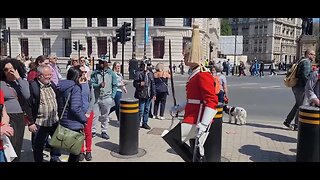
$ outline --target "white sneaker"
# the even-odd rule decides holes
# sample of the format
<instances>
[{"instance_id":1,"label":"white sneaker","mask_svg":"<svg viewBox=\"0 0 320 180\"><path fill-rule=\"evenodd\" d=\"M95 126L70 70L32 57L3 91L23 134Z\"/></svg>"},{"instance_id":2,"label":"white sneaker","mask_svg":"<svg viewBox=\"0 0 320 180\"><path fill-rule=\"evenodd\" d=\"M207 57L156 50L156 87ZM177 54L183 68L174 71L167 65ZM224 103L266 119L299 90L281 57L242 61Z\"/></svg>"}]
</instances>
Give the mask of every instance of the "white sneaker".
<instances>
[{"instance_id":1,"label":"white sneaker","mask_svg":"<svg viewBox=\"0 0 320 180\"><path fill-rule=\"evenodd\" d=\"M158 119L163 120L166 118L159 116Z\"/></svg>"}]
</instances>

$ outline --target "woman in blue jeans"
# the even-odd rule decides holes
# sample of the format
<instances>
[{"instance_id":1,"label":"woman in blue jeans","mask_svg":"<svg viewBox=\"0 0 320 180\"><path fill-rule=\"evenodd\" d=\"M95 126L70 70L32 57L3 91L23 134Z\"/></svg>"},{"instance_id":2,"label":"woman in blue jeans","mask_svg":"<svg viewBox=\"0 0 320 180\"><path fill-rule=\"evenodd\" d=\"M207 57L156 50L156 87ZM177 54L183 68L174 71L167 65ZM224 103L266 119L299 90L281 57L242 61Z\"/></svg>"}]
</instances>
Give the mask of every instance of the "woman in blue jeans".
<instances>
[{"instance_id":1,"label":"woman in blue jeans","mask_svg":"<svg viewBox=\"0 0 320 180\"><path fill-rule=\"evenodd\" d=\"M110 110L109 114L113 112L114 110L116 113L117 119L119 122L120 118L119 110L120 106L120 100L122 97L122 91L124 91L124 93L127 93L127 88L126 90L125 84L123 80L123 77L120 71L121 71L121 66L119 62L115 62L113 63L113 67L112 69L115 73L117 77L117 82L118 82L117 86L117 90L114 101L115 101L115 106L113 106Z\"/></svg>"}]
</instances>

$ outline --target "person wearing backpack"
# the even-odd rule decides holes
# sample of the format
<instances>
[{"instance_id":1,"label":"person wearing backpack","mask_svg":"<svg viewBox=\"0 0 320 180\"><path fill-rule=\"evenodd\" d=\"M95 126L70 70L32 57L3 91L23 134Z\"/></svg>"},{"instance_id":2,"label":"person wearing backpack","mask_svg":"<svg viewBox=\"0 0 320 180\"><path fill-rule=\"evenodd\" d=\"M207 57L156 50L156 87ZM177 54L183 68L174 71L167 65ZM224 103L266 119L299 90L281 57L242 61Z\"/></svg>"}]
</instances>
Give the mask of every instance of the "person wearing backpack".
<instances>
[{"instance_id":1,"label":"person wearing backpack","mask_svg":"<svg viewBox=\"0 0 320 180\"><path fill-rule=\"evenodd\" d=\"M313 50L309 50L309 49L305 51L305 58L302 58L299 62L297 67L296 78L297 76L297 81L296 85L292 87L292 90L295 97L295 103L290 112L283 123L286 127L291 128L291 123L293 119L295 119L293 127L293 130L298 130L298 109L303 103L305 89L306 83L308 79L311 72L311 62L315 60L315 51Z\"/></svg>"}]
</instances>

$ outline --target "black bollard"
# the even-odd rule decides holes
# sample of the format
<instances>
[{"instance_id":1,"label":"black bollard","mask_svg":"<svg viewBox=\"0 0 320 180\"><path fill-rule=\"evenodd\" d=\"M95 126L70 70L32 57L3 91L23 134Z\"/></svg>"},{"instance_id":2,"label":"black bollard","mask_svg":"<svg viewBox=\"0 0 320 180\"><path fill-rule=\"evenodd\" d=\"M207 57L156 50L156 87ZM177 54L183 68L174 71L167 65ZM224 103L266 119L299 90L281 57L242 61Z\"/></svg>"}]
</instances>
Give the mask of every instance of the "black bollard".
<instances>
[{"instance_id":1,"label":"black bollard","mask_svg":"<svg viewBox=\"0 0 320 180\"><path fill-rule=\"evenodd\" d=\"M130 99L121 99L120 102L120 127L119 148L119 154L124 155L134 155L138 153L138 148L139 122L140 124L139 117L139 101L136 99L132 99L128 98Z\"/></svg>"},{"instance_id":2,"label":"black bollard","mask_svg":"<svg viewBox=\"0 0 320 180\"><path fill-rule=\"evenodd\" d=\"M297 152L296 161L299 162L320 162L319 155L320 127L319 129L320 119L320 108L316 107L308 106L300 106L299 109L299 114L298 135Z\"/></svg>"},{"instance_id":3,"label":"black bollard","mask_svg":"<svg viewBox=\"0 0 320 180\"><path fill-rule=\"evenodd\" d=\"M221 152L222 132L222 126L223 108L223 104L221 103L219 103L217 107L217 111L218 111L214 118L214 121L213 121L209 130L209 134L205 142L204 147L205 161L208 162L221 162Z\"/></svg>"}]
</instances>

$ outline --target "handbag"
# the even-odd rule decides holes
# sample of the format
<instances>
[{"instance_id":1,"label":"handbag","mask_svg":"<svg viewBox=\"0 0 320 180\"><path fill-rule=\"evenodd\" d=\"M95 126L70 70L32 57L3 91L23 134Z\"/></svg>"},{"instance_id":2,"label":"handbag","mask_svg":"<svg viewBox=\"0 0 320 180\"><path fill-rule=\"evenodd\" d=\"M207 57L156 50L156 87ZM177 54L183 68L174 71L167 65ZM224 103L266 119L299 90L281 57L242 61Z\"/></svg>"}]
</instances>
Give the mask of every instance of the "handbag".
<instances>
[{"instance_id":1,"label":"handbag","mask_svg":"<svg viewBox=\"0 0 320 180\"><path fill-rule=\"evenodd\" d=\"M49 144L53 147L56 148L62 149L70 153L75 155L79 155L81 151L84 141L85 138L83 133L71 130L68 128L62 126L59 123L53 135ZM70 92L61 115L60 118L61 120L63 115L70 98L71 94L71 92Z\"/></svg>"}]
</instances>

